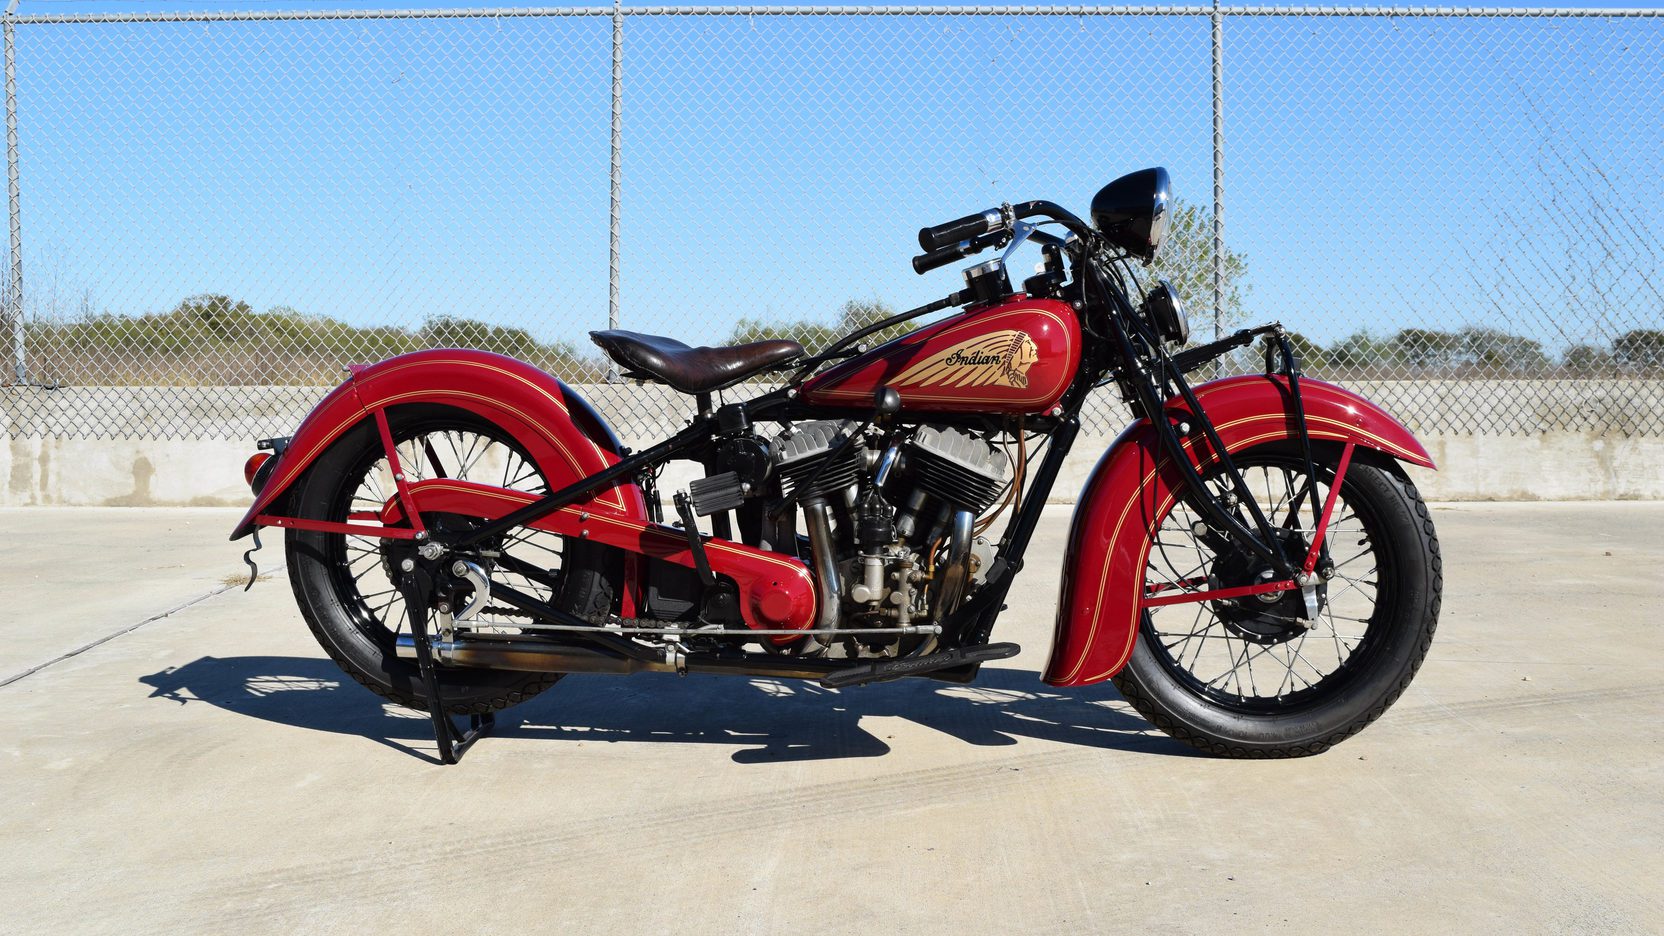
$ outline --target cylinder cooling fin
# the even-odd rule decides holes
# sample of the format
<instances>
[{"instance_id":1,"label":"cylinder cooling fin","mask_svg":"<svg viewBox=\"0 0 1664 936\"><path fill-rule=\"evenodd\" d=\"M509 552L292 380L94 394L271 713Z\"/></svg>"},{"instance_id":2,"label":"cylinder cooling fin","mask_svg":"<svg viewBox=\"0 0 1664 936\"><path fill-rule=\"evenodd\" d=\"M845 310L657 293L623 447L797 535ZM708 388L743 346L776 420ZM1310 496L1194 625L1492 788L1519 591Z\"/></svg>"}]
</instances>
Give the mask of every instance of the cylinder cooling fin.
<instances>
[{"instance_id":1,"label":"cylinder cooling fin","mask_svg":"<svg viewBox=\"0 0 1664 936\"><path fill-rule=\"evenodd\" d=\"M961 505L975 513L981 513L990 507L1004 489L1008 460L991 442L970 432L952 427L928 425L920 427L909 442L907 450L907 466L920 487L945 502Z\"/></svg>"},{"instance_id":2,"label":"cylinder cooling fin","mask_svg":"<svg viewBox=\"0 0 1664 936\"><path fill-rule=\"evenodd\" d=\"M862 464L862 447L857 444L846 445L834 457L834 453L857 429L857 423L849 420L829 420L796 424L773 441L777 471L784 493L801 501L824 497L833 492L844 490L857 483Z\"/></svg>"}]
</instances>

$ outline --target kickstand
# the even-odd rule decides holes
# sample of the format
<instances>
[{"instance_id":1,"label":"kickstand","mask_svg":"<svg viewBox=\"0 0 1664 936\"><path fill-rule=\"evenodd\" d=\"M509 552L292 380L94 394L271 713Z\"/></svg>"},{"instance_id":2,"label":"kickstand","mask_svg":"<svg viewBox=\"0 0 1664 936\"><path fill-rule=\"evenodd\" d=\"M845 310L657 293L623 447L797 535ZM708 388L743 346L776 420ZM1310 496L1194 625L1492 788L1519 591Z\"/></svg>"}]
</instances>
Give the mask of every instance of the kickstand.
<instances>
[{"instance_id":1,"label":"kickstand","mask_svg":"<svg viewBox=\"0 0 1664 936\"><path fill-rule=\"evenodd\" d=\"M490 712L480 715L469 715L466 729L459 729L445 710L432 651L428 620L428 608L432 598L433 582L430 573L419 566L404 575L399 586L405 601L417 657L419 669L441 763L447 765L455 764L475 741L491 733L495 726L495 714Z\"/></svg>"}]
</instances>

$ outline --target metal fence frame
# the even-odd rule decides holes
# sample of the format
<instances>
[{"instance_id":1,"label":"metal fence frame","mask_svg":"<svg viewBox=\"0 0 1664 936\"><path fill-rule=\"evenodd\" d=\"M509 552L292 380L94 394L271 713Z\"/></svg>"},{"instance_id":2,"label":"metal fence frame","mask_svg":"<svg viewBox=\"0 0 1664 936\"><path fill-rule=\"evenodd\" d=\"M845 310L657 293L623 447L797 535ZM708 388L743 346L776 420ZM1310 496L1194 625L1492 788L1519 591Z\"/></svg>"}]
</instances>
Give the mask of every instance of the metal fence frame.
<instances>
[{"instance_id":1,"label":"metal fence frame","mask_svg":"<svg viewBox=\"0 0 1664 936\"><path fill-rule=\"evenodd\" d=\"M1277 17L1541 19L1664 19L1664 7L1644 8L1361 6L1225 5L1215 0L1210 5L766 6L625 6L618 0L610 6L423 9L190 11L50 14L17 14L18 0L10 0L3 17L8 207L11 263L3 310L11 328L11 369L17 385L28 384L24 313L24 284L15 62L16 26L109 23L194 23L303 20L503 19L554 17L608 17L611 22L611 85L608 327L620 325L623 88L625 23L632 16L790 17L795 16L1121 16L1206 18L1210 21L1212 110L1212 315L1214 336L1221 334L1225 287L1225 23L1228 18Z\"/></svg>"}]
</instances>

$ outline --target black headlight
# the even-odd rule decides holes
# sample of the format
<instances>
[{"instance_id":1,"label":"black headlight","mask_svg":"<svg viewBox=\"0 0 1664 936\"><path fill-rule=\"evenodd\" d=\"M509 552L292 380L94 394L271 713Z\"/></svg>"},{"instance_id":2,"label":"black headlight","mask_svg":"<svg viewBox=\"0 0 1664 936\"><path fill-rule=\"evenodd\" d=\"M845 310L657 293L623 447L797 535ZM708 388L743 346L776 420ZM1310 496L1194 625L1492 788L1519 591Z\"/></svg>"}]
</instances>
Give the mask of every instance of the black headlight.
<instances>
[{"instance_id":1,"label":"black headlight","mask_svg":"<svg viewBox=\"0 0 1664 936\"><path fill-rule=\"evenodd\" d=\"M1188 341L1190 332L1188 320L1176 291L1167 280L1161 278L1147 296L1145 302L1145 315L1153 328L1163 341L1176 345L1183 345Z\"/></svg>"},{"instance_id":2,"label":"black headlight","mask_svg":"<svg viewBox=\"0 0 1664 936\"><path fill-rule=\"evenodd\" d=\"M1147 263L1155 258L1166 236L1169 220L1170 178L1164 167L1154 167L1126 175L1106 185L1094 197L1091 204L1091 213L1094 226L1108 241Z\"/></svg>"}]
</instances>

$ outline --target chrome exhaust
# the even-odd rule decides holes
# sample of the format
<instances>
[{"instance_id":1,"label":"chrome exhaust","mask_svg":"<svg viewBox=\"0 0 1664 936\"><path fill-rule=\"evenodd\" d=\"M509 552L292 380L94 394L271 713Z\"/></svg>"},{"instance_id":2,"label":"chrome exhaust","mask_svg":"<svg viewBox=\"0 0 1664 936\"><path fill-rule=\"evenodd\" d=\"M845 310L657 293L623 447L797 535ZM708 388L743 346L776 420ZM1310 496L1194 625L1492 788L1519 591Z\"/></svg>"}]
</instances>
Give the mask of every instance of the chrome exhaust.
<instances>
[{"instance_id":1,"label":"chrome exhaust","mask_svg":"<svg viewBox=\"0 0 1664 936\"><path fill-rule=\"evenodd\" d=\"M830 527L829 509L824 501L818 498L802 504L816 580L820 591L818 612L814 630L829 631L837 628L840 616L842 589ZM831 644L828 637L818 634L814 639L823 647Z\"/></svg>"},{"instance_id":2,"label":"chrome exhaust","mask_svg":"<svg viewBox=\"0 0 1664 936\"><path fill-rule=\"evenodd\" d=\"M945 561L937 568L938 588L931 610L931 619L938 622L957 608L967 589L970 575L969 562L973 541L974 515L969 511L961 510L953 514Z\"/></svg>"},{"instance_id":3,"label":"chrome exhaust","mask_svg":"<svg viewBox=\"0 0 1664 936\"><path fill-rule=\"evenodd\" d=\"M676 672L674 663L637 660L582 647L557 646L527 641L503 640L433 640L431 646L435 661L442 665L533 672L602 673L623 675L643 671ZM396 642L396 654L400 659L416 662L417 655L414 637L400 634Z\"/></svg>"},{"instance_id":4,"label":"chrome exhaust","mask_svg":"<svg viewBox=\"0 0 1664 936\"><path fill-rule=\"evenodd\" d=\"M686 654L678 645L665 649L660 659L634 659L583 647L559 646L534 641L487 639L434 641L431 645L436 661L442 665L532 672L573 673L625 675L638 672L699 673L742 675L771 678L818 679L835 670L849 666L849 661L805 661L787 657L758 659L724 659ZM413 637L401 634L396 641L396 654L400 659L416 662L416 649Z\"/></svg>"}]
</instances>

